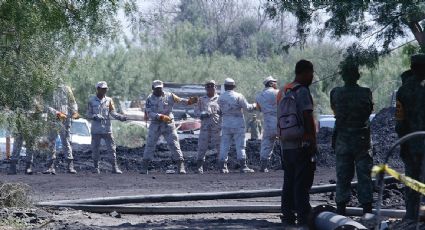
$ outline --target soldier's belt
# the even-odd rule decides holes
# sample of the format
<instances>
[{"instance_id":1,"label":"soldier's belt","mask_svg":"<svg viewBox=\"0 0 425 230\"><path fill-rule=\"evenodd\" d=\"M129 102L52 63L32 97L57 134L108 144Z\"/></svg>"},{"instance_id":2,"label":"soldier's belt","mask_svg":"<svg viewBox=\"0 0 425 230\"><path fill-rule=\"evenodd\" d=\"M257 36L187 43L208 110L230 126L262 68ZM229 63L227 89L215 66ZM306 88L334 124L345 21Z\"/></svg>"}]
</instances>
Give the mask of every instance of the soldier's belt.
<instances>
[{"instance_id":1,"label":"soldier's belt","mask_svg":"<svg viewBox=\"0 0 425 230\"><path fill-rule=\"evenodd\" d=\"M399 173L393 169L391 168L386 164L381 164L374 166L372 169L372 175L375 176L380 173L386 172L387 173L408 187L424 195L425 195L425 184L409 177Z\"/></svg>"}]
</instances>

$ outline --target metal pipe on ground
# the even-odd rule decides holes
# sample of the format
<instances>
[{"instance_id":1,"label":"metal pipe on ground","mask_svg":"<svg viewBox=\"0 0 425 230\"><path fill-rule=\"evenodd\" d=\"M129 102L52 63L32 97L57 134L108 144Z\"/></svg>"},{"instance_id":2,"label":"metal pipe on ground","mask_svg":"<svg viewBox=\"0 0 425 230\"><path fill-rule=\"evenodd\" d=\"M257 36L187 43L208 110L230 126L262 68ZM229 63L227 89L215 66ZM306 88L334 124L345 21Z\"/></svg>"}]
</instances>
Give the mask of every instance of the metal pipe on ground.
<instances>
[{"instance_id":1,"label":"metal pipe on ground","mask_svg":"<svg viewBox=\"0 0 425 230\"><path fill-rule=\"evenodd\" d=\"M242 191L220 192L197 193L165 194L144 195L132 196L127 196L109 197L73 200L52 201L54 204L62 203L65 204L80 204L103 205L128 204L147 203L170 202L192 201L205 200L230 199L243 199L265 197L281 197L282 189L268 189L266 190L254 190ZM329 192L334 192L336 188L336 184L327 184L325 185L313 186L310 191L310 194L324 193ZM391 183L396 181L393 177L386 177L384 182ZM43 206L47 206L52 203L52 202L41 202L37 205ZM352 187L356 186L358 182L351 182Z\"/></svg>"},{"instance_id":2,"label":"metal pipe on ground","mask_svg":"<svg viewBox=\"0 0 425 230\"><path fill-rule=\"evenodd\" d=\"M57 208L61 207L97 213L108 213L114 211L124 214L151 214L159 215L182 214L216 213L281 213L281 205L235 205L231 206L227 205L215 206L139 206L117 205L100 205L78 204L55 203L51 202L50 204L38 205L39 206ZM397 218L401 218L405 212L404 210L385 209L381 211L382 216ZM348 216L363 216L362 208L357 208L347 207L346 212Z\"/></svg>"},{"instance_id":3,"label":"metal pipe on ground","mask_svg":"<svg viewBox=\"0 0 425 230\"><path fill-rule=\"evenodd\" d=\"M363 230L368 228L361 224L348 217L336 214L335 211L337 210L333 206L327 205L318 205L312 209L309 219L309 228L315 230L331 230L344 229L348 230L353 229L358 229Z\"/></svg>"}]
</instances>

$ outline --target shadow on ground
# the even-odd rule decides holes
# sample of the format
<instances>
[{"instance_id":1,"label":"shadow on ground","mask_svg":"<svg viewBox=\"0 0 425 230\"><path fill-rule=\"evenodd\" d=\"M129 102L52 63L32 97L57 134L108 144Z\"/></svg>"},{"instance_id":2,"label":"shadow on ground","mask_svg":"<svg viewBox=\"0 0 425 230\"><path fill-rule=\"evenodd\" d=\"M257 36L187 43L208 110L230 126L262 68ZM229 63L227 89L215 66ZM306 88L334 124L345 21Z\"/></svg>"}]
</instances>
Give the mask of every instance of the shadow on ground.
<instances>
[{"instance_id":1,"label":"shadow on ground","mask_svg":"<svg viewBox=\"0 0 425 230\"><path fill-rule=\"evenodd\" d=\"M282 225L280 223L270 222L266 220L256 220L236 219L228 220L222 218L213 220L199 219L174 220L157 222L137 224L133 225L129 223L125 223L115 227L109 227L109 229L282 229Z\"/></svg>"}]
</instances>

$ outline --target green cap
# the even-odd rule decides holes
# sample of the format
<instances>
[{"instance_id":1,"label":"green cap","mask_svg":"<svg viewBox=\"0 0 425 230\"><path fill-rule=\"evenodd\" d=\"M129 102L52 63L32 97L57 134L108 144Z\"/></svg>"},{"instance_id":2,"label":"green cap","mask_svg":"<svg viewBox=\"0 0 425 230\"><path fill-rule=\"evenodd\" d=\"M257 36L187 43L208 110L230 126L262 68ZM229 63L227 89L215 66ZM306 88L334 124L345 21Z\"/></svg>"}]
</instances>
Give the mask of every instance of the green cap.
<instances>
[{"instance_id":1,"label":"green cap","mask_svg":"<svg viewBox=\"0 0 425 230\"><path fill-rule=\"evenodd\" d=\"M411 61L412 65L414 63L419 64L419 63L423 64L421 63L425 64L425 54L421 53L420 54L416 54L411 56Z\"/></svg>"}]
</instances>

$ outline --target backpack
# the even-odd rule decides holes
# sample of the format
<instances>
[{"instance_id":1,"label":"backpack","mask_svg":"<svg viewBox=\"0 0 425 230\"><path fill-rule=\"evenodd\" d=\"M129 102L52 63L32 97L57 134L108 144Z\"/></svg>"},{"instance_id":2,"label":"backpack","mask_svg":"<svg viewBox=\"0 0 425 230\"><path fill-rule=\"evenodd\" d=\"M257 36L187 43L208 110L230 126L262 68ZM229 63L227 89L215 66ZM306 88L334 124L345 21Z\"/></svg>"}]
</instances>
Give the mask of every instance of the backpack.
<instances>
[{"instance_id":1,"label":"backpack","mask_svg":"<svg viewBox=\"0 0 425 230\"><path fill-rule=\"evenodd\" d=\"M282 141L290 141L303 139L304 131L303 119L300 115L297 107L296 98L296 92L302 85L296 85L291 89L290 89L285 93L283 97L279 102L277 110L277 114L278 120L277 125L278 131L278 135Z\"/></svg>"}]
</instances>

